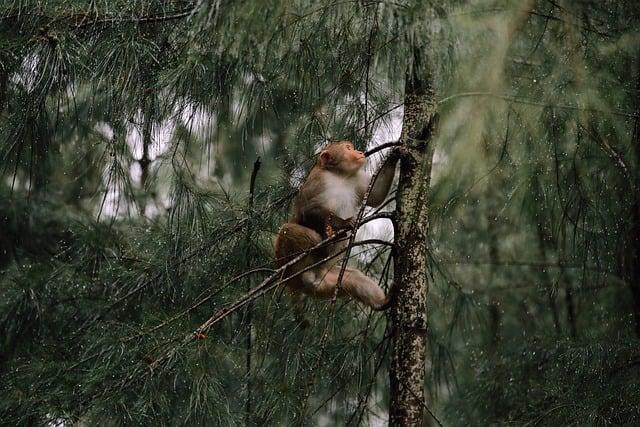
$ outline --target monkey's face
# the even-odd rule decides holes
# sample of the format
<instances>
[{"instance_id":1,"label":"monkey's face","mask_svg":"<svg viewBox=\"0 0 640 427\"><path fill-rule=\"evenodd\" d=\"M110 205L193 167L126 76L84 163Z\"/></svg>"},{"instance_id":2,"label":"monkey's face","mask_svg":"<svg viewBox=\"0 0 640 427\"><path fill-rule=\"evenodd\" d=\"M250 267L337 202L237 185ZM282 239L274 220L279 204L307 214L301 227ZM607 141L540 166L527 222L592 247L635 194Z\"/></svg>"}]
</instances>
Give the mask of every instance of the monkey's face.
<instances>
[{"instance_id":1,"label":"monkey's face","mask_svg":"<svg viewBox=\"0 0 640 427\"><path fill-rule=\"evenodd\" d=\"M357 173L366 161L364 153L355 149L350 141L343 141L326 146L320 154L320 164L326 169L350 175Z\"/></svg>"}]
</instances>

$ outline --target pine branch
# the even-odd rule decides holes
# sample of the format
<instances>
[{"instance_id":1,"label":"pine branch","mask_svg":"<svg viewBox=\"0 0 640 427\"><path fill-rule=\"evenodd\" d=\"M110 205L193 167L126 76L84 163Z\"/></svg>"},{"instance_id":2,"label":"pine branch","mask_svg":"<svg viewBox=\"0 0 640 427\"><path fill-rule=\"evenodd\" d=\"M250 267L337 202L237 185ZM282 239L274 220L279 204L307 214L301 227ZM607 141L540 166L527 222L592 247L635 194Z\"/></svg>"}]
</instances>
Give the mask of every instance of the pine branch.
<instances>
[{"instance_id":1,"label":"pine branch","mask_svg":"<svg viewBox=\"0 0 640 427\"><path fill-rule=\"evenodd\" d=\"M93 324L101 320L117 306L132 297L136 295L157 281L165 272L159 272L154 275L115 301L110 304L99 314L87 321L72 336L77 336ZM204 252L209 250L213 247L220 244L225 239L216 238L209 241L181 258L171 267L176 268L200 255ZM248 217L239 221L229 230L224 230L222 226L212 234L216 235L224 231L224 237L229 238L243 230L248 223ZM274 201L265 208L265 211L268 212L274 208L283 204L288 201L293 197L293 192Z\"/></svg>"},{"instance_id":2,"label":"pine branch","mask_svg":"<svg viewBox=\"0 0 640 427\"><path fill-rule=\"evenodd\" d=\"M245 409L245 419L246 425L251 425L252 409L252 348L253 318L253 307L251 303L247 306L246 313L247 334L246 339L246 358L245 362L246 368L246 381L247 393ZM261 165L261 160L259 156L255 161L253 167L250 180L249 197L247 212L247 216L251 217L254 199L256 178ZM249 267L251 256L251 223L247 225L246 242L246 250L245 255L247 268ZM246 291L249 292L251 288L251 281L248 279Z\"/></svg>"},{"instance_id":3,"label":"pine branch","mask_svg":"<svg viewBox=\"0 0 640 427\"><path fill-rule=\"evenodd\" d=\"M340 239L347 234L347 230L342 230L333 236L320 242L312 247L306 250L276 270L259 284L241 298L219 310L195 330L193 334L187 335L178 346L158 358L152 363L151 368L154 369L158 367L173 356L178 349L201 336L205 336L209 329L222 320L268 292L302 274L339 256L347 250L342 250L308 266L285 278L278 279L288 268L297 263L313 251L332 243ZM370 239L353 244L352 246L358 246L370 244L389 244L389 242L383 241L376 239Z\"/></svg>"},{"instance_id":4,"label":"pine branch","mask_svg":"<svg viewBox=\"0 0 640 427\"><path fill-rule=\"evenodd\" d=\"M438 101L439 106L459 98L476 97L489 97L515 103L541 107L546 108L552 108L599 113L602 114L614 115L629 118L637 118L639 114L610 110L602 110L595 108L587 108L569 105L544 103L516 97L496 94L489 92L462 92L448 96Z\"/></svg>"}]
</instances>

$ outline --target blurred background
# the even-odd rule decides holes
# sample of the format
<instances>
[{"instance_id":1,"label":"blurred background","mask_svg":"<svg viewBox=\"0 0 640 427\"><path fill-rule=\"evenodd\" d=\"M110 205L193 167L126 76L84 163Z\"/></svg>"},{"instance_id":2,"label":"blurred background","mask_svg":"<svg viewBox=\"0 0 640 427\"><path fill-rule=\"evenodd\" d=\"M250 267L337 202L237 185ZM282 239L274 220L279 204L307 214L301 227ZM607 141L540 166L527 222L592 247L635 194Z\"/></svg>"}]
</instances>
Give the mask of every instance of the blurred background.
<instances>
[{"instance_id":1,"label":"blurred background","mask_svg":"<svg viewBox=\"0 0 640 427\"><path fill-rule=\"evenodd\" d=\"M427 52L440 115L429 198L428 341L425 425L589 425L640 424L640 3L630 0L309 1L149 0L4 0L0 6L0 391L0 423L10 425L385 425L388 417L389 324L385 313L372 312L353 302L306 301L305 312L311 326L303 328L280 287L215 325L203 339L184 345L184 339L217 310L237 300L269 275L264 269L231 282L246 270L273 268L273 240L319 148L331 139L350 139L362 150L400 138L406 75L416 45ZM388 246L359 246L353 261L388 289L393 275ZM393 241L392 227L381 219L361 230L361 236ZM383 150L370 160L371 172L385 155Z\"/></svg>"}]
</instances>

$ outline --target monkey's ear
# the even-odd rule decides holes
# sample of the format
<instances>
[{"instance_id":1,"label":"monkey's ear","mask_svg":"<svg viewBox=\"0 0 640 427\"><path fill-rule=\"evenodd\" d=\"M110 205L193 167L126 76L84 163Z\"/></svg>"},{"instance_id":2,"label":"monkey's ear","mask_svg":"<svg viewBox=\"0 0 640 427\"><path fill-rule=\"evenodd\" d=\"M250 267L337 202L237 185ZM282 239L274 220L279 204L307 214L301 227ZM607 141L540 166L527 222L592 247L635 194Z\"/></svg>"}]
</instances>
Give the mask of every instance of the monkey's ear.
<instances>
[{"instance_id":1,"label":"monkey's ear","mask_svg":"<svg viewBox=\"0 0 640 427\"><path fill-rule=\"evenodd\" d=\"M331 156L329 152L327 150L323 150L320 154L320 161L322 166L326 166L330 161L331 160Z\"/></svg>"}]
</instances>

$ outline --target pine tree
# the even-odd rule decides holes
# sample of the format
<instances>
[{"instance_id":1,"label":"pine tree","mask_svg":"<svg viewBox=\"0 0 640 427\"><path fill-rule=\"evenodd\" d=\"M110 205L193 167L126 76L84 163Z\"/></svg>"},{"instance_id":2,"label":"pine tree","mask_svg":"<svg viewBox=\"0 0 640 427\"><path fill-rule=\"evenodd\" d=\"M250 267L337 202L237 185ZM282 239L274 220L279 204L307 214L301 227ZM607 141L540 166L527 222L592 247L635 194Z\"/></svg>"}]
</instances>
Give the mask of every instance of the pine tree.
<instances>
[{"instance_id":1,"label":"pine tree","mask_svg":"<svg viewBox=\"0 0 640 427\"><path fill-rule=\"evenodd\" d=\"M0 420L7 425L72 424L320 425L437 424L451 425L524 424L634 424L640 420L638 265L638 27L640 8L634 1L334 1L122 0L107 2L69 0L9 1L0 4L0 396ZM385 207L394 221L395 236L384 235L384 218L362 233L395 243L354 245L350 257L395 296L393 308L381 315L347 300L305 302L305 330L276 280L271 243L319 146L333 138L350 139L362 150L396 139L404 147L397 188Z\"/></svg>"}]
</instances>

